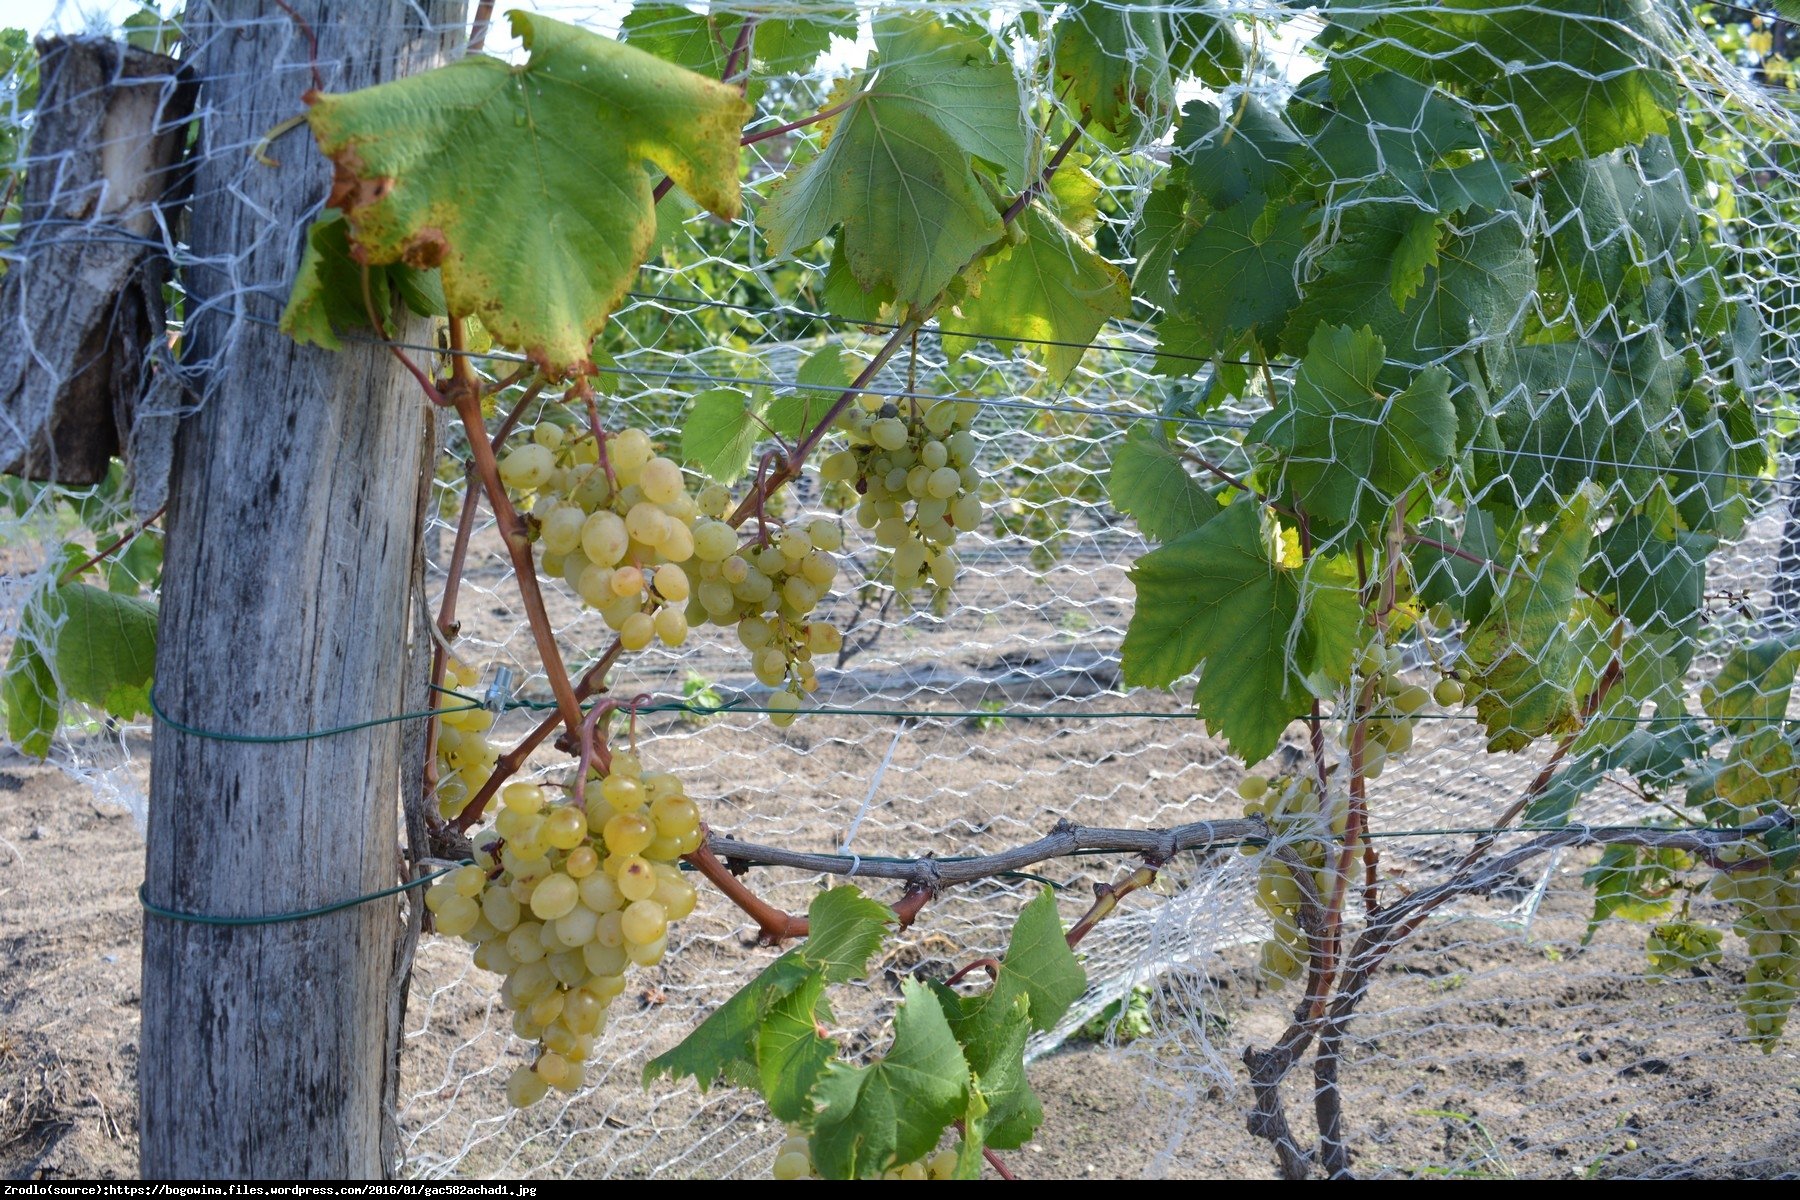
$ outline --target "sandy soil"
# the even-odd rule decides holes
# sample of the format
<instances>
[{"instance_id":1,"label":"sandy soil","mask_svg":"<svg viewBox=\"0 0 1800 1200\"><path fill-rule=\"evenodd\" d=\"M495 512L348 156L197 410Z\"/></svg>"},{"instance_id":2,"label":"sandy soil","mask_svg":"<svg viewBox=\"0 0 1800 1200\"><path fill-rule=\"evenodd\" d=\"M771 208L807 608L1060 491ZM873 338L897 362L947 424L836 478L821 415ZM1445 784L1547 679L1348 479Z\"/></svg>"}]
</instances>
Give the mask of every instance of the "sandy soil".
<instances>
[{"instance_id":1,"label":"sandy soil","mask_svg":"<svg viewBox=\"0 0 1800 1200\"><path fill-rule=\"evenodd\" d=\"M1565 863L1527 936L1503 919L1524 892L1499 896L1427 931L1386 973L1346 1056L1346 1100L1358 1170L1379 1174L1579 1177L1597 1175L1791 1176L1800 1169L1800 1059L1791 1047L1767 1057L1737 1042L1729 992L1741 978L1741 961L1678 983L1641 979L1637 930L1609 926L1588 950L1578 948L1584 906ZM134 1170L140 839L126 812L97 802L55 770L12 761L0 765L0 1171L7 1178L125 1177ZM594 1173L712 1175L759 1170L778 1132L745 1096L659 1084L646 1093L635 1086L636 1065L692 1020L683 1010L719 1002L726 978L756 969L762 955L733 945L734 917L707 907L662 975L647 981L615 1028L622 1059L592 1093L559 1110L510 1115L496 1102L500 1077L515 1054L490 1003L491 987L448 943L424 946L406 1053L408 1105L403 1113L415 1172L478 1175ZM1266 995L1249 981L1247 945L1160 977L1149 1000L1163 1033L1117 1047L1078 1038L1036 1060L1031 1073L1049 1119L1039 1140L1007 1157L1018 1174L1042 1177L1267 1177L1270 1156L1244 1133L1241 1046L1275 1037L1293 997ZM887 954L861 1009L875 1015L908 970L941 971L964 950L941 930L955 919L923 926ZM1157 937L1172 934L1169 910L1145 904L1134 912ZM1299 1077L1289 1086L1289 1113L1306 1129L1308 1100ZM875 1016L845 1033L852 1044L882 1036Z\"/></svg>"}]
</instances>

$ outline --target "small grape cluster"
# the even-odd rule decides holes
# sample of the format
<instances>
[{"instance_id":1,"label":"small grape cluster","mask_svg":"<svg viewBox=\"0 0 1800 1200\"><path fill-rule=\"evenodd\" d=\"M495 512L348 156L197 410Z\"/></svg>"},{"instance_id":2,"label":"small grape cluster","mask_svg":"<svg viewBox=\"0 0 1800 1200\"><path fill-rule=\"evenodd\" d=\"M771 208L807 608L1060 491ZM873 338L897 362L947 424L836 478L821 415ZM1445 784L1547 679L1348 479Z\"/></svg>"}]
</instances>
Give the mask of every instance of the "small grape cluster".
<instances>
[{"instance_id":1,"label":"small grape cluster","mask_svg":"<svg viewBox=\"0 0 1800 1200\"><path fill-rule=\"evenodd\" d=\"M803 1132L790 1127L789 1135L778 1149L772 1172L776 1180L804 1180L822 1178L816 1172L811 1154L810 1141ZM954 1149L942 1149L925 1158L887 1169L880 1178L887 1180L946 1180L955 1178L959 1154Z\"/></svg>"},{"instance_id":2,"label":"small grape cluster","mask_svg":"<svg viewBox=\"0 0 1800 1200\"><path fill-rule=\"evenodd\" d=\"M1374 680L1373 699L1366 714L1362 760L1363 776L1371 781L1380 777L1389 761L1411 750L1418 716L1431 701L1446 709L1459 707L1465 698L1462 683L1448 676L1439 679L1429 692L1423 685L1407 683L1399 677L1405 665L1399 648L1375 643L1363 649L1356 667L1364 681ZM1354 734L1348 725L1338 734L1339 745L1348 747Z\"/></svg>"},{"instance_id":3,"label":"small grape cluster","mask_svg":"<svg viewBox=\"0 0 1800 1200\"><path fill-rule=\"evenodd\" d=\"M845 416L849 446L832 454L821 463L820 474L827 483L853 488L858 496L856 519L863 528L873 530L877 544L889 552L892 583L900 592L912 592L928 579L939 589L949 589L954 583L957 563L950 547L959 534L976 529L984 516L977 490L981 479L973 464L978 442L970 428L977 408L973 403L947 400L906 404L906 415L893 403L865 395Z\"/></svg>"},{"instance_id":4,"label":"small grape cluster","mask_svg":"<svg viewBox=\"0 0 1800 1200\"><path fill-rule=\"evenodd\" d=\"M1720 961L1722 937L1720 930L1687 921L1679 921L1655 925L1646 941L1646 950L1652 971L1660 975L1693 969L1702 963Z\"/></svg>"},{"instance_id":5,"label":"small grape cluster","mask_svg":"<svg viewBox=\"0 0 1800 1200\"><path fill-rule=\"evenodd\" d=\"M448 819L455 818L490 777L499 755L487 736L495 720L495 713L482 708L469 707L466 701L446 696L440 707L435 752L439 782L435 794L440 815ZM481 674L476 668L454 661L446 663L445 686L451 689L471 689L478 683Z\"/></svg>"},{"instance_id":6,"label":"small grape cluster","mask_svg":"<svg viewBox=\"0 0 1800 1200\"><path fill-rule=\"evenodd\" d=\"M1719 871L1709 888L1717 899L1736 903L1739 912L1733 927L1745 943L1750 959L1745 986L1738 1001L1752 1039L1768 1051L1773 1051L1800 991L1800 869L1778 870L1769 862L1761 870ZM1748 847L1733 847L1721 853L1721 859L1736 860L1753 853Z\"/></svg>"},{"instance_id":7,"label":"small grape cluster","mask_svg":"<svg viewBox=\"0 0 1800 1200\"><path fill-rule=\"evenodd\" d=\"M821 516L804 523L797 520L767 534L761 542L739 546L736 531L715 513L709 511L713 498L703 493L701 508L708 514L695 528L696 587L687 609L687 620L736 627L739 640L751 652L753 673L763 685L777 689L769 700L772 722L780 728L792 724L804 694L818 688L813 658L838 651L843 634L828 622L810 619L810 615L829 590L840 569L836 555L843 545L843 528L835 521Z\"/></svg>"},{"instance_id":8,"label":"small grape cluster","mask_svg":"<svg viewBox=\"0 0 1800 1200\"><path fill-rule=\"evenodd\" d=\"M1349 804L1346 794L1332 794L1328 804L1328 822L1322 818L1317 778L1312 774L1300 773L1272 778L1254 775L1243 778L1238 787L1245 817L1262 817L1268 823L1273 841L1290 847L1312 873L1315 896L1327 896L1332 888L1331 840L1343 838L1348 826ZM1245 846L1245 854L1261 854L1256 899L1273 923L1273 936L1261 944L1257 971L1264 982L1277 987L1301 976L1309 957L1307 938L1298 918L1303 892L1289 865L1259 847Z\"/></svg>"},{"instance_id":9,"label":"small grape cluster","mask_svg":"<svg viewBox=\"0 0 1800 1200\"><path fill-rule=\"evenodd\" d=\"M535 428L532 440L511 449L499 465L502 482L519 492L536 492L530 519L543 554L539 565L545 575L564 579L588 606L597 609L627 651L641 650L657 640L670 647L682 645L690 631L685 606L691 586L683 566L696 552L694 525L700 511L677 462L655 454L649 435L636 428L606 436L604 450L591 434L569 439L559 426L545 422Z\"/></svg>"},{"instance_id":10,"label":"small grape cluster","mask_svg":"<svg viewBox=\"0 0 1800 1200\"><path fill-rule=\"evenodd\" d=\"M517 1068L507 1082L507 1098L518 1108L535 1104L552 1088L570 1093L582 1084L584 1068L612 1001L622 993L630 966L654 966L665 954L668 925L693 911L697 894L675 864L702 840L699 812L672 773L644 771L633 753L613 753L607 773L590 772L585 805L574 800L550 804L543 786L522 782L509 783L501 793L502 809L491 828L474 834L475 864L452 871L426 896L439 932L473 943L475 965L506 977L499 996L512 1013L515 1034L538 1045L533 1064Z\"/></svg>"}]
</instances>

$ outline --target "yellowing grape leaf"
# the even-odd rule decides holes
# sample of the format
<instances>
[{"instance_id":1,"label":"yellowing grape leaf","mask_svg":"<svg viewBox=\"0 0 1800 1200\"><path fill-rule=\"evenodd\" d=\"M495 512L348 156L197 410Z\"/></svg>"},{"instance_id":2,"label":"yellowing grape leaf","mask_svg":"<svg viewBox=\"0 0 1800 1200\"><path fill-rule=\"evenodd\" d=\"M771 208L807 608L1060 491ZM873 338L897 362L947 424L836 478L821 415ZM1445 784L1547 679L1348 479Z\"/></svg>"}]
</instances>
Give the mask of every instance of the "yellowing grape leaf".
<instances>
[{"instance_id":1,"label":"yellowing grape leaf","mask_svg":"<svg viewBox=\"0 0 1800 1200\"><path fill-rule=\"evenodd\" d=\"M705 208L728 219L739 211L738 139L751 109L735 89L589 31L541 17L513 11L511 23L531 55L522 66L479 55L415 76L344 95L313 95L307 119L336 172L330 201L349 221L355 253L365 262L440 268L450 311L477 316L499 344L523 351L552 375L587 368L590 342L627 291L656 234L652 181L641 165L648 158Z\"/></svg>"},{"instance_id":2,"label":"yellowing grape leaf","mask_svg":"<svg viewBox=\"0 0 1800 1200\"><path fill-rule=\"evenodd\" d=\"M43 591L28 602L0 684L0 700L6 708L8 738L26 754L47 755L64 703L71 700L99 707L116 717L127 718L148 711L156 644L157 608L151 601L72 582Z\"/></svg>"},{"instance_id":3,"label":"yellowing grape leaf","mask_svg":"<svg viewBox=\"0 0 1800 1200\"><path fill-rule=\"evenodd\" d=\"M1138 597L1122 649L1124 679L1129 686L1167 686L1197 666L1201 672L1194 699L1199 713L1248 765L1272 753L1288 723L1303 714L1310 701L1308 678L1341 679L1347 675L1361 622L1355 590L1318 560L1306 571L1285 568L1270 557L1257 504L1242 500L1200 528L1138 559L1131 573Z\"/></svg>"},{"instance_id":4,"label":"yellowing grape leaf","mask_svg":"<svg viewBox=\"0 0 1800 1200\"><path fill-rule=\"evenodd\" d=\"M1091 123L1116 133L1128 130L1139 110L1153 118L1164 117L1173 107L1174 91L1160 3L1083 0L1069 8L1055 26L1057 77L1069 82L1065 103L1090 115Z\"/></svg>"},{"instance_id":5,"label":"yellowing grape leaf","mask_svg":"<svg viewBox=\"0 0 1800 1200\"><path fill-rule=\"evenodd\" d=\"M981 39L922 15L888 15L876 23L877 66L838 87L831 102L843 110L824 126L828 136L822 151L787 174L758 214L774 254L786 254L813 244L837 228L844 261L862 289L907 305L929 304L961 269L1003 234L1000 214L975 166L978 160L992 168L999 188L1010 193L1022 189L1027 159L1027 128L1017 81L1009 64L994 60Z\"/></svg>"}]
</instances>

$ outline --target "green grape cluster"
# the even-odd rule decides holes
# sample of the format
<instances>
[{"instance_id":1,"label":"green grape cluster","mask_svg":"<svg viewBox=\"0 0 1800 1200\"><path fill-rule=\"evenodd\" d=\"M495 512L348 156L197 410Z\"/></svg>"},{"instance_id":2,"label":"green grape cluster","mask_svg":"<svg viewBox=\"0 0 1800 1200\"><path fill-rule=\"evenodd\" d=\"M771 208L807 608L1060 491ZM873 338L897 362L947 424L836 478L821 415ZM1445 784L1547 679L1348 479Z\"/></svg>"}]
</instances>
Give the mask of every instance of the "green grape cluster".
<instances>
[{"instance_id":1,"label":"green grape cluster","mask_svg":"<svg viewBox=\"0 0 1800 1200\"><path fill-rule=\"evenodd\" d=\"M809 1139L802 1132L790 1126L789 1136L778 1149L772 1172L777 1181L819 1179L813 1163ZM881 1175L883 1180L946 1180L955 1178L959 1154L954 1149L942 1149L925 1158L890 1168Z\"/></svg>"},{"instance_id":2,"label":"green grape cluster","mask_svg":"<svg viewBox=\"0 0 1800 1200\"><path fill-rule=\"evenodd\" d=\"M606 437L606 462L592 434L569 439L560 427L547 423L537 426L530 441L512 448L500 463L501 480L514 491L536 493L529 517L542 553L540 568L546 576L562 578L616 632L625 650L641 650L657 640L672 648L685 642L689 629L686 607L691 585L683 566L695 553L694 525L700 513L678 464L656 454L647 433L631 428Z\"/></svg>"},{"instance_id":3,"label":"green grape cluster","mask_svg":"<svg viewBox=\"0 0 1800 1200\"><path fill-rule=\"evenodd\" d=\"M500 752L487 737L496 715L486 709L466 707L467 701L444 696L439 716L435 754L439 782L435 794L440 815L448 819L456 817L490 777ZM472 689L480 679L479 669L452 660L446 663L445 686L454 689Z\"/></svg>"},{"instance_id":4,"label":"green grape cluster","mask_svg":"<svg viewBox=\"0 0 1800 1200\"><path fill-rule=\"evenodd\" d=\"M1405 665L1399 648L1372 643L1359 654L1357 671L1364 681L1374 680L1373 698L1366 716L1362 763L1364 777L1371 780L1379 778L1389 761L1406 753L1412 748L1418 715L1432 702L1445 709L1459 708L1464 699L1464 687L1457 679L1444 676L1430 689L1406 682L1399 676ZM1349 747L1354 732L1348 725L1337 735L1340 746Z\"/></svg>"},{"instance_id":5,"label":"green grape cluster","mask_svg":"<svg viewBox=\"0 0 1800 1200\"><path fill-rule=\"evenodd\" d=\"M1646 949L1652 971L1659 975L1692 969L1702 963L1717 963L1721 958L1722 933L1716 929L1684 920L1655 925L1647 938Z\"/></svg>"},{"instance_id":6,"label":"green grape cluster","mask_svg":"<svg viewBox=\"0 0 1800 1200\"><path fill-rule=\"evenodd\" d=\"M699 812L672 773L643 771L633 753L614 753L608 773L591 772L583 802L550 803L541 785L519 782L506 785L495 825L474 835L475 863L446 875L426 896L439 932L474 944L473 963L506 978L500 992L518 1036L537 1045L534 1061L515 1070L507 1082L508 1101L521 1108L537 1103L551 1089L576 1091L610 1005L624 990L629 968L654 966L665 954L668 925L692 912L697 895L675 863L702 842Z\"/></svg>"},{"instance_id":7,"label":"green grape cluster","mask_svg":"<svg viewBox=\"0 0 1800 1200\"><path fill-rule=\"evenodd\" d=\"M766 686L777 689L770 698L771 719L779 728L792 724L805 694L818 688L813 658L836 652L842 644L842 632L828 622L810 619L810 614L829 591L840 569L836 555L844 543L841 525L823 516L803 523L796 520L769 534L766 541L739 546L737 531L721 519L727 502L722 489L708 488L699 498L704 518L694 527L696 585L687 609L687 620L736 627L739 640L751 654L754 675Z\"/></svg>"},{"instance_id":8,"label":"green grape cluster","mask_svg":"<svg viewBox=\"0 0 1800 1200\"><path fill-rule=\"evenodd\" d=\"M1796 998L1800 996L1800 869L1777 870L1766 861L1761 870L1721 871L1714 878L1709 889L1716 898L1736 904L1739 911L1733 927L1745 943L1750 959L1745 988L1738 1001L1752 1039L1771 1053L1780 1037ZM1720 858L1730 861L1749 857L1754 851L1742 846L1723 851Z\"/></svg>"},{"instance_id":9,"label":"green grape cluster","mask_svg":"<svg viewBox=\"0 0 1800 1200\"><path fill-rule=\"evenodd\" d=\"M1322 817L1317 777L1309 773L1302 772L1270 778L1256 775L1245 776L1238 787L1245 817L1263 817L1275 842L1289 846L1312 873L1315 895L1327 896L1332 888L1332 839L1343 839L1350 815L1347 794L1332 794ZM1278 987L1303 975L1309 955L1306 936L1298 920L1303 891L1288 865L1259 847L1245 846L1245 854L1262 854L1256 896L1258 905L1270 916L1274 935L1261 944L1257 972L1265 983Z\"/></svg>"},{"instance_id":10,"label":"green grape cluster","mask_svg":"<svg viewBox=\"0 0 1800 1200\"><path fill-rule=\"evenodd\" d=\"M891 581L901 592L912 592L928 580L941 590L953 586L957 564L951 548L959 533L975 530L983 519L983 505L977 493L981 478L973 465L978 443L970 427L978 408L972 402L944 400L898 405L865 395L845 416L849 446L832 454L821 463L820 472L827 484L852 488L859 497L854 514L859 525L874 532L876 543L888 552Z\"/></svg>"}]
</instances>

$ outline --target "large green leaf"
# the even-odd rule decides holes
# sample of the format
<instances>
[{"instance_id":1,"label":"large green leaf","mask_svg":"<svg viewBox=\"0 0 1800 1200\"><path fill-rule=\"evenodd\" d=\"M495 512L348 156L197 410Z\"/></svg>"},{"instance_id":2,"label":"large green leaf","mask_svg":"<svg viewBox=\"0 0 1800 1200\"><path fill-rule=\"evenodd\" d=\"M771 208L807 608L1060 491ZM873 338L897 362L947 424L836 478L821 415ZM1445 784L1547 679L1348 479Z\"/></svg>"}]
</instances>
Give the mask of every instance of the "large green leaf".
<instances>
[{"instance_id":1,"label":"large green leaf","mask_svg":"<svg viewBox=\"0 0 1800 1200\"><path fill-rule=\"evenodd\" d=\"M1341 48L1348 70L1369 79L1391 69L1451 86L1464 94L1504 131L1551 159L1599 155L1667 131L1674 85L1647 50L1647 33L1659 23L1648 0L1569 0L1554 7L1496 6L1489 0L1446 0L1426 8L1394 11L1368 24Z\"/></svg>"},{"instance_id":2,"label":"large green leaf","mask_svg":"<svg viewBox=\"0 0 1800 1200\"><path fill-rule=\"evenodd\" d=\"M330 203L344 212L361 257L370 263L441 267L446 302L454 313L476 315L499 343L525 352L549 372L584 366L590 343L625 293L656 235L651 179L641 164L648 158L712 213L731 218L738 212L738 139L750 108L736 89L572 25L514 11L510 20L531 55L520 67L480 54L419 75L348 94L316 96L307 115L316 139L337 170Z\"/></svg>"},{"instance_id":3,"label":"large green leaf","mask_svg":"<svg viewBox=\"0 0 1800 1200\"><path fill-rule=\"evenodd\" d=\"M1195 696L1198 712L1246 763L1256 763L1272 752L1288 723L1304 714L1311 697L1306 681L1311 676L1340 679L1347 675L1361 614L1353 588L1317 559L1305 572L1284 567L1270 557L1257 504L1243 500L1200 528L1138 559L1131 572L1138 598L1122 649L1124 680L1132 686L1165 686L1197 667L1201 670Z\"/></svg>"},{"instance_id":4,"label":"large green leaf","mask_svg":"<svg viewBox=\"0 0 1800 1200\"><path fill-rule=\"evenodd\" d=\"M1293 276L1307 241L1307 225L1314 211L1307 203L1265 210L1255 203L1243 203L1211 216L1189 239L1176 256L1175 271L1180 298L1175 312L1163 320L1193 327L1201 343L1214 348L1229 345L1242 335L1251 334L1272 350L1281 329L1298 298Z\"/></svg>"},{"instance_id":5,"label":"large green leaf","mask_svg":"<svg viewBox=\"0 0 1800 1200\"><path fill-rule=\"evenodd\" d=\"M1172 108L1174 96L1160 2L1129 0L1078 0L1064 12L1056 24L1054 56L1057 78L1068 82L1064 101L1075 111L1087 113L1092 124L1118 134L1132 127L1138 113L1160 118Z\"/></svg>"},{"instance_id":6,"label":"large green leaf","mask_svg":"<svg viewBox=\"0 0 1800 1200\"><path fill-rule=\"evenodd\" d=\"M1381 179L1396 184L1413 196L1427 195L1426 174L1456 152L1481 148L1484 144L1469 108L1440 91L1395 72L1363 78L1341 74L1313 77L1332 82L1332 97L1328 105L1305 91L1296 100L1295 119L1309 135L1309 144L1337 187L1358 179Z\"/></svg>"},{"instance_id":7,"label":"large green leaf","mask_svg":"<svg viewBox=\"0 0 1800 1200\"><path fill-rule=\"evenodd\" d=\"M1713 537L1663 529L1651 517L1640 515L1619 520L1598 536L1594 562L1584 580L1591 591L1611 599L1618 612L1640 629L1655 632L1681 631L1690 637L1697 631L1703 601L1707 558L1718 543Z\"/></svg>"},{"instance_id":8,"label":"large green leaf","mask_svg":"<svg viewBox=\"0 0 1800 1200\"><path fill-rule=\"evenodd\" d=\"M1579 587L1579 577L1591 544L1591 517L1600 499L1596 488L1584 487L1568 500L1556 521L1544 534L1535 554L1507 577L1494 608L1470 637L1464 655L1474 685L1477 714L1489 735L1490 750L1519 750L1540 736L1573 729L1576 719L1574 684L1579 663L1570 626Z\"/></svg>"},{"instance_id":9,"label":"large green leaf","mask_svg":"<svg viewBox=\"0 0 1800 1200\"><path fill-rule=\"evenodd\" d=\"M1385 345L1371 330L1318 326L1287 396L1249 429L1245 440L1262 442L1282 451L1285 487L1305 511L1359 528L1381 521L1389 508L1451 458L1456 448L1457 414L1448 397L1450 377L1442 368L1427 368L1401 392L1377 385L1385 360Z\"/></svg>"},{"instance_id":10,"label":"large green leaf","mask_svg":"<svg viewBox=\"0 0 1800 1200\"><path fill-rule=\"evenodd\" d=\"M753 38L753 60L763 68L758 74L784 74L808 71L829 46L832 33L853 41L857 34L854 13L837 6L819 5L803 13L791 4L750 5L733 0L723 12L696 13L681 3L638 0L621 25L622 41L709 77L722 78L731 50L739 36L744 15L754 12L758 18Z\"/></svg>"},{"instance_id":11,"label":"large green leaf","mask_svg":"<svg viewBox=\"0 0 1800 1200\"><path fill-rule=\"evenodd\" d=\"M1305 143L1280 115L1247 93L1235 100L1227 112L1206 100L1191 100L1185 106L1176 136L1175 162L1184 167L1189 189L1211 209L1222 210L1250 201L1258 211L1272 199L1287 194L1297 178L1306 150Z\"/></svg>"},{"instance_id":12,"label":"large green leaf","mask_svg":"<svg viewBox=\"0 0 1800 1200\"><path fill-rule=\"evenodd\" d=\"M1461 531L1442 521L1433 519L1422 524L1419 531L1427 539L1462 552L1456 555L1428 542L1417 543L1411 550L1412 575L1419 600L1426 605L1446 604L1473 627L1479 625L1488 613L1495 593L1494 570L1488 565L1499 561L1500 549L1494 516L1485 509L1471 508L1464 513Z\"/></svg>"},{"instance_id":13,"label":"large green leaf","mask_svg":"<svg viewBox=\"0 0 1800 1200\"><path fill-rule=\"evenodd\" d=\"M1087 987L1086 975L1067 942L1058 911L1054 890L1045 887L1021 912L1016 922L995 988L997 994L1017 991L1029 996L1030 1022L1038 1031L1049 1031Z\"/></svg>"},{"instance_id":14,"label":"large green leaf","mask_svg":"<svg viewBox=\"0 0 1800 1200\"><path fill-rule=\"evenodd\" d=\"M1653 327L1621 343L1554 342L1495 348L1488 356L1495 385L1500 452L1481 456L1484 476L1499 482L1483 500L1544 515L1558 498L1591 479L1605 487L1623 485L1630 503L1643 502L1673 458L1663 430L1674 408L1684 364Z\"/></svg>"},{"instance_id":15,"label":"large green leaf","mask_svg":"<svg viewBox=\"0 0 1800 1200\"><path fill-rule=\"evenodd\" d=\"M1545 176L1540 189L1550 234L1544 245L1543 271L1550 285L1570 296L1585 324L1621 306L1653 273L1667 274L1677 269L1683 244L1699 235L1687 188L1667 139L1658 135L1642 146L1596 158L1575 159L1555 165ZM1624 328L1617 315L1613 324Z\"/></svg>"},{"instance_id":16,"label":"large green leaf","mask_svg":"<svg viewBox=\"0 0 1800 1200\"><path fill-rule=\"evenodd\" d=\"M1536 263L1516 212L1472 212L1435 242L1435 255L1415 281L1418 246L1412 244L1421 210L1412 200L1369 198L1343 210L1334 221L1338 233L1281 335L1286 351L1300 355L1321 323L1369 327L1382 339L1391 361L1420 366L1507 331L1517 323L1536 282ZM1396 294L1408 296L1403 306L1395 303Z\"/></svg>"},{"instance_id":17,"label":"large green leaf","mask_svg":"<svg viewBox=\"0 0 1800 1200\"><path fill-rule=\"evenodd\" d=\"M0 702L5 708L8 740L23 754L41 758L48 754L61 717L61 700L55 677L37 641L23 634L15 638L0 680Z\"/></svg>"},{"instance_id":18,"label":"large green leaf","mask_svg":"<svg viewBox=\"0 0 1800 1200\"><path fill-rule=\"evenodd\" d=\"M1062 382L1080 362L1089 343L1108 320L1123 317L1130 312L1130 285L1124 273L1100 256L1090 243L1092 196L1099 188L1085 172L1064 168L1056 177L1060 196L1072 185L1088 194L1066 206L1034 201L1018 218L1018 237L988 258L978 292L960 301L952 311L939 311L937 323L946 334L946 354L957 355L965 342L978 336L1001 346L1010 338L1032 339L1023 346L1043 361L1053 381Z\"/></svg>"},{"instance_id":19,"label":"large green leaf","mask_svg":"<svg viewBox=\"0 0 1800 1200\"><path fill-rule=\"evenodd\" d=\"M967 1063L937 999L925 986L910 979L901 981L902 999L894 1015L895 1040L886 1057L860 1069L834 1061L813 1091L818 1107L811 1130L812 1159L821 1176L838 1179L874 1178L890 1167L922 1157L935 1146L946 1127L964 1113L970 1083Z\"/></svg>"},{"instance_id":20,"label":"large green leaf","mask_svg":"<svg viewBox=\"0 0 1800 1200\"><path fill-rule=\"evenodd\" d=\"M877 68L842 84L832 95L832 104L846 106L829 124L824 149L786 175L757 215L775 255L808 247L837 228L846 265L864 291L886 292L903 305L929 304L961 269L1003 234L999 210L975 168L977 159L994 169L997 185L1010 193L1023 188L1029 138L1017 82L1010 65L995 61L980 38L921 15L892 13L876 23Z\"/></svg>"},{"instance_id":21,"label":"large green leaf","mask_svg":"<svg viewBox=\"0 0 1800 1200\"><path fill-rule=\"evenodd\" d=\"M1203 488L1187 470L1177 450L1157 438L1147 425L1138 425L1114 453L1108 476L1108 496L1114 508L1135 518L1145 537L1156 542L1170 542L1207 522L1223 511L1214 496Z\"/></svg>"},{"instance_id":22,"label":"large green leaf","mask_svg":"<svg viewBox=\"0 0 1800 1200\"><path fill-rule=\"evenodd\" d=\"M809 907L809 937L798 950L809 966L820 973L828 983L838 983L861 978L866 974L868 958L878 949L888 927L895 919L892 910L862 894L856 887L846 885L829 889L817 895Z\"/></svg>"}]
</instances>

